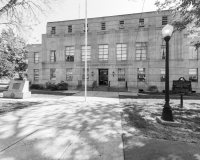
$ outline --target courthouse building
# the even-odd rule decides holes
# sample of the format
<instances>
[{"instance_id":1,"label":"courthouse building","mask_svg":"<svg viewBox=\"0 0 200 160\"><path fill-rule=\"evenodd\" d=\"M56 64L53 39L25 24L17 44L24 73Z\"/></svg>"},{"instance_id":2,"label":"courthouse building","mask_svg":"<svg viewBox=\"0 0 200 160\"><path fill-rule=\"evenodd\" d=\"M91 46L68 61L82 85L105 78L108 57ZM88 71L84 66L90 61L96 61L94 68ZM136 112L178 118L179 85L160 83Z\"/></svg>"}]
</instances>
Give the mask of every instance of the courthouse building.
<instances>
[{"instance_id":1,"label":"courthouse building","mask_svg":"<svg viewBox=\"0 0 200 160\"><path fill-rule=\"evenodd\" d=\"M33 83L44 84L48 81L58 83L65 80L70 86L75 87L79 85L84 85L85 69L85 28L88 32L87 61L88 67L87 77L88 87L96 80L98 86L109 86L119 88L129 87L129 90L136 88L146 90L148 86L156 85L160 91L164 90L165 82L165 42L162 38L161 29L168 23L172 22L172 14L168 11L150 12L94 18L88 18L87 28L83 19L53 22L47 23L46 34L42 34L42 44L29 45L28 62L28 78ZM188 38L188 34L186 30L174 33L169 43L169 67L170 89L171 89L173 80L177 80L181 77L192 81L192 90L200 93L199 70L200 62L198 58L198 51L189 42L192 40Z\"/></svg>"}]
</instances>

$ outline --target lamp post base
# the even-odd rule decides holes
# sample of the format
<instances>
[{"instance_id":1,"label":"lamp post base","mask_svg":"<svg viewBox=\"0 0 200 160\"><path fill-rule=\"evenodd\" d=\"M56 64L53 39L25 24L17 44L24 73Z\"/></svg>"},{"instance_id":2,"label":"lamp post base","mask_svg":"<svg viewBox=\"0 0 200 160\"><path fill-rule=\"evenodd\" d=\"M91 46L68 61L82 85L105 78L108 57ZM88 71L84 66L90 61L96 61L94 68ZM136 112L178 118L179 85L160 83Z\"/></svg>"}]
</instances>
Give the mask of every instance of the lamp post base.
<instances>
[{"instance_id":1,"label":"lamp post base","mask_svg":"<svg viewBox=\"0 0 200 160\"><path fill-rule=\"evenodd\" d=\"M174 121L173 118L173 116L172 111L170 106L167 106L166 108L166 103L165 105L162 112L162 117L161 118L165 121Z\"/></svg>"}]
</instances>

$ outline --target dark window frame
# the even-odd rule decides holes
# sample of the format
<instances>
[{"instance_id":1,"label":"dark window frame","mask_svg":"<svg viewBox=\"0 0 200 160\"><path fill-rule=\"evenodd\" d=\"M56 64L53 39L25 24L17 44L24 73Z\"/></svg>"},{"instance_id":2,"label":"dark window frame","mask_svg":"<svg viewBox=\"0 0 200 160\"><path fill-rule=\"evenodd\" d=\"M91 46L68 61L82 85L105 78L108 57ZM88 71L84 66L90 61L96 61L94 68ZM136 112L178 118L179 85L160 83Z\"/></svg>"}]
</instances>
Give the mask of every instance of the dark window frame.
<instances>
[{"instance_id":1,"label":"dark window frame","mask_svg":"<svg viewBox=\"0 0 200 160\"><path fill-rule=\"evenodd\" d=\"M72 33L72 25L68 25L68 33Z\"/></svg>"},{"instance_id":2,"label":"dark window frame","mask_svg":"<svg viewBox=\"0 0 200 160\"><path fill-rule=\"evenodd\" d=\"M125 81L125 68L118 68L118 81Z\"/></svg>"},{"instance_id":3,"label":"dark window frame","mask_svg":"<svg viewBox=\"0 0 200 160\"><path fill-rule=\"evenodd\" d=\"M39 69L34 69L34 83L37 82L38 84L39 80Z\"/></svg>"},{"instance_id":4,"label":"dark window frame","mask_svg":"<svg viewBox=\"0 0 200 160\"><path fill-rule=\"evenodd\" d=\"M101 30L104 31L106 30L106 22L102 22L101 25Z\"/></svg>"},{"instance_id":5,"label":"dark window frame","mask_svg":"<svg viewBox=\"0 0 200 160\"><path fill-rule=\"evenodd\" d=\"M189 81L194 82L198 82L198 68L190 68L189 71ZM190 70L194 69L193 70L195 69L196 70L196 74L190 74Z\"/></svg>"},{"instance_id":6,"label":"dark window frame","mask_svg":"<svg viewBox=\"0 0 200 160\"><path fill-rule=\"evenodd\" d=\"M74 53L75 49L74 46L66 46L65 49L65 62L74 61Z\"/></svg>"},{"instance_id":7,"label":"dark window frame","mask_svg":"<svg viewBox=\"0 0 200 160\"><path fill-rule=\"evenodd\" d=\"M137 72L138 77L137 75L138 78L136 79L140 82L144 82L146 80L145 69L146 68L138 68L137 70L138 74ZM142 70L141 71L141 69L142 69Z\"/></svg>"},{"instance_id":8,"label":"dark window frame","mask_svg":"<svg viewBox=\"0 0 200 160\"><path fill-rule=\"evenodd\" d=\"M147 60L147 51L148 46L147 42L137 42L135 43L136 47L135 53L136 57L136 60ZM145 51L146 53L142 53ZM141 53L136 53L139 52ZM145 55L146 55L146 56L142 56ZM138 45L139 44L141 45Z\"/></svg>"},{"instance_id":9,"label":"dark window frame","mask_svg":"<svg viewBox=\"0 0 200 160\"><path fill-rule=\"evenodd\" d=\"M109 55L109 45L107 44L101 44L99 45L98 46L98 61L108 61ZM101 57L102 55L102 59Z\"/></svg>"},{"instance_id":10,"label":"dark window frame","mask_svg":"<svg viewBox=\"0 0 200 160\"><path fill-rule=\"evenodd\" d=\"M162 25L167 25L168 23L168 16L162 16Z\"/></svg>"},{"instance_id":11,"label":"dark window frame","mask_svg":"<svg viewBox=\"0 0 200 160\"><path fill-rule=\"evenodd\" d=\"M120 43L116 44L116 57L117 61L127 61L127 55L128 55L127 50L127 44L125 43ZM126 45L126 47L123 47L123 45ZM120 45L121 45L121 47L117 47ZM123 57L126 57L124 60ZM126 51L126 53L122 53L125 52ZM125 54L126 56L124 56Z\"/></svg>"},{"instance_id":12,"label":"dark window frame","mask_svg":"<svg viewBox=\"0 0 200 160\"><path fill-rule=\"evenodd\" d=\"M56 51L55 50L51 50L50 55L50 62L56 62Z\"/></svg>"},{"instance_id":13,"label":"dark window frame","mask_svg":"<svg viewBox=\"0 0 200 160\"><path fill-rule=\"evenodd\" d=\"M87 61L91 61L91 45L88 45L87 48ZM85 61L85 54L83 54L85 50L85 48L84 50L85 46L81 46L81 60L82 62Z\"/></svg>"},{"instance_id":14,"label":"dark window frame","mask_svg":"<svg viewBox=\"0 0 200 160\"><path fill-rule=\"evenodd\" d=\"M34 52L34 63L39 63L39 52ZM36 57L36 55L37 55L37 56Z\"/></svg>"}]
</instances>

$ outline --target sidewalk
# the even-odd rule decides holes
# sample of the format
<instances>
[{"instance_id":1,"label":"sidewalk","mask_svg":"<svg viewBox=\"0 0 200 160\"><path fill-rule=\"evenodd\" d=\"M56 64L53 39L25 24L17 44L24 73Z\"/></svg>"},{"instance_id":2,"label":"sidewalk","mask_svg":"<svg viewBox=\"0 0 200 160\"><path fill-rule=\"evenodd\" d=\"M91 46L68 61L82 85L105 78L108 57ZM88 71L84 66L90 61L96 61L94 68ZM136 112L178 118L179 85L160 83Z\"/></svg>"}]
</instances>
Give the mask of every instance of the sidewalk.
<instances>
[{"instance_id":1,"label":"sidewalk","mask_svg":"<svg viewBox=\"0 0 200 160\"><path fill-rule=\"evenodd\" d=\"M7 101L1 100L1 105L17 105L17 103L28 105L30 107L0 115L0 159L3 160L9 159L16 160L26 160L30 159L41 160L57 159L62 160L95 160L124 160L123 149L121 119L120 114L121 110L118 99L92 98L88 97L88 101L84 102L81 97L70 96L56 100L46 100L34 98L30 101L25 100L21 101L17 100Z\"/></svg>"}]
</instances>

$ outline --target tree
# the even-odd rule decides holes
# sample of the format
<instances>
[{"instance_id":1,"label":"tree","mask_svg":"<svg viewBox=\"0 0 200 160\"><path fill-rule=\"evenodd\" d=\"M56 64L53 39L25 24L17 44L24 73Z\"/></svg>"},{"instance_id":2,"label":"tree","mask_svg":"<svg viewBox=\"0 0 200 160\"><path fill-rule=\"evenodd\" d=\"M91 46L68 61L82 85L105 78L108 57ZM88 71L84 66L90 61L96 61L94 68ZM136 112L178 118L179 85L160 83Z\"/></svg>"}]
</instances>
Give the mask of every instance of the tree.
<instances>
[{"instance_id":1,"label":"tree","mask_svg":"<svg viewBox=\"0 0 200 160\"><path fill-rule=\"evenodd\" d=\"M32 25L37 22L39 22L39 17L40 17L49 11L53 12L52 11L52 5L61 4L59 3L63 0L0 0L0 25L3 25L9 28L16 29L19 31L23 31L26 29L30 29L31 25Z\"/></svg>"},{"instance_id":2,"label":"tree","mask_svg":"<svg viewBox=\"0 0 200 160\"><path fill-rule=\"evenodd\" d=\"M24 73L26 72L28 66L27 55L27 47L24 39L14 34L13 30L9 29L10 30L3 30L0 36L0 59L0 79L6 78L10 78L14 77L15 74Z\"/></svg>"},{"instance_id":3,"label":"tree","mask_svg":"<svg viewBox=\"0 0 200 160\"><path fill-rule=\"evenodd\" d=\"M196 47L197 50L200 46L200 43L197 37L197 41L194 37L198 36L199 36L200 32L200 0L165 0L164 2L160 2L160 0L157 0L155 4L158 8L158 11L168 9L166 10L170 10L173 14L174 19L172 23L175 29L175 31L181 31L185 29L187 29L188 32L190 37L192 37L194 38L190 41L190 44Z\"/></svg>"},{"instance_id":4,"label":"tree","mask_svg":"<svg viewBox=\"0 0 200 160\"><path fill-rule=\"evenodd\" d=\"M174 18L174 20L172 23L176 30L181 31L184 29L187 29L190 33L192 35L196 35L199 33L200 21L200 0L165 0L164 2L160 2L160 0L157 0L155 4L158 8L158 11L168 9L166 10L170 10L173 14Z\"/></svg>"}]
</instances>

